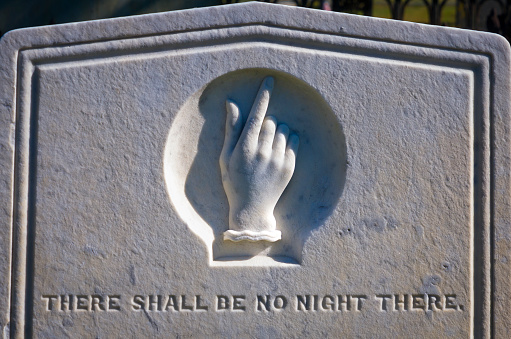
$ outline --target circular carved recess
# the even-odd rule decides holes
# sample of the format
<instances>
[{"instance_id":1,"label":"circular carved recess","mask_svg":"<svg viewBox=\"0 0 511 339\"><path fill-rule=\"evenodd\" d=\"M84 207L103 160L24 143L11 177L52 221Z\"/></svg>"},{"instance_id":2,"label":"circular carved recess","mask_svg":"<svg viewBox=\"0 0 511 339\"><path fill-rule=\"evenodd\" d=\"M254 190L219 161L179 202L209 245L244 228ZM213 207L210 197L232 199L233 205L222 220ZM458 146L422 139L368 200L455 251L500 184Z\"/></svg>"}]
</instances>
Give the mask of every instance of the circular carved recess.
<instances>
[{"instance_id":1,"label":"circular carved recess","mask_svg":"<svg viewBox=\"0 0 511 339\"><path fill-rule=\"evenodd\" d=\"M179 216L197 236L201 238L209 249L210 261L240 261L256 257L272 258L276 262L300 263L304 244L313 229L320 227L331 214L338 203L344 186L346 173L346 144L342 128L337 117L323 97L307 83L290 74L268 69L244 69L225 74L215 79L189 98L176 115L170 130L164 155L164 175L170 199ZM233 100L239 107L245 123L262 80L271 75L275 80L267 114L275 117L279 123L285 123L300 139L295 168L292 178L279 200L273 213L277 222L277 230L282 231L282 239L274 243L232 242L223 240L223 233L229 229L229 205L222 183L219 160L224 140L226 112L226 99Z\"/></svg>"}]
</instances>

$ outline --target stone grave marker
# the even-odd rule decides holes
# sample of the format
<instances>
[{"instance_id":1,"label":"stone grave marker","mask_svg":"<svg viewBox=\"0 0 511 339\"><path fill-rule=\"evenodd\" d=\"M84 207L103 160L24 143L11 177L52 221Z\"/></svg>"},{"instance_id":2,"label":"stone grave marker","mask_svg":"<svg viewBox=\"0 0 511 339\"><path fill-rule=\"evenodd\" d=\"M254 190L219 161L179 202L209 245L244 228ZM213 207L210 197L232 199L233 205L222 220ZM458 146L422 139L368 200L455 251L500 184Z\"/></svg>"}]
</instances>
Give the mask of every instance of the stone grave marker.
<instances>
[{"instance_id":1,"label":"stone grave marker","mask_svg":"<svg viewBox=\"0 0 511 339\"><path fill-rule=\"evenodd\" d=\"M509 338L511 236L510 213L510 89L509 44L498 35L259 3L242 4L19 30L8 33L0 42L0 316L3 336L44 338L67 337L102 338L142 337L237 338L398 338Z\"/></svg>"}]
</instances>

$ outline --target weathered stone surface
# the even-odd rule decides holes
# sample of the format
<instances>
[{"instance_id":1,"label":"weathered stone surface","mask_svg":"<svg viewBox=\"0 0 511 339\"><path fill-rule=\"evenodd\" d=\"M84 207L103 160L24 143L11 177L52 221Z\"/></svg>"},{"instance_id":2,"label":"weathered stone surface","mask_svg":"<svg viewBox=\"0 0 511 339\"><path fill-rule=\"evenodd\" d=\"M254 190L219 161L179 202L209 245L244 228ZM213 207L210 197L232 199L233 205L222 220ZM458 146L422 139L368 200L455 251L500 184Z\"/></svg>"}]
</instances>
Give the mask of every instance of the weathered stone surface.
<instances>
[{"instance_id":1,"label":"weathered stone surface","mask_svg":"<svg viewBox=\"0 0 511 339\"><path fill-rule=\"evenodd\" d=\"M305 337L509 337L510 308L510 90L509 45L501 37L491 34L256 3L12 31L0 43L0 221L0 319L4 336L25 337L247 337L270 338Z\"/></svg>"}]
</instances>

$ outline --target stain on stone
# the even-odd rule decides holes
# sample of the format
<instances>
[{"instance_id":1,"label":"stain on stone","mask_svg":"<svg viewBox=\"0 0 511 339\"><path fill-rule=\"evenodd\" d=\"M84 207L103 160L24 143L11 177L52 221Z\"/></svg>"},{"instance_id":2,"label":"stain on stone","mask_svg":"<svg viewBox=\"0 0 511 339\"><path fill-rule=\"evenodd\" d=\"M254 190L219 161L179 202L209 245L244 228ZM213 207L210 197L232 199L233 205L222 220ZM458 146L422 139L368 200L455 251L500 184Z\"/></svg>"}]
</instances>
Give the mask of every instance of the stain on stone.
<instances>
[{"instance_id":1,"label":"stain on stone","mask_svg":"<svg viewBox=\"0 0 511 339\"><path fill-rule=\"evenodd\" d=\"M132 285L136 285L136 280L135 266L133 265L131 265L129 270L130 282Z\"/></svg>"},{"instance_id":2,"label":"stain on stone","mask_svg":"<svg viewBox=\"0 0 511 339\"><path fill-rule=\"evenodd\" d=\"M433 275L429 275L424 277L422 281L423 283L420 293L426 293L430 294L431 293L435 294L439 294L440 292L439 286L442 280L440 276L435 274Z\"/></svg>"},{"instance_id":3,"label":"stain on stone","mask_svg":"<svg viewBox=\"0 0 511 339\"><path fill-rule=\"evenodd\" d=\"M70 327L74 326L74 322L73 322L72 318L68 317L66 317L62 319L62 325L65 327Z\"/></svg>"},{"instance_id":4,"label":"stain on stone","mask_svg":"<svg viewBox=\"0 0 511 339\"><path fill-rule=\"evenodd\" d=\"M364 219L364 223L365 227L369 230L375 231L381 233L384 231L385 226L385 222L383 218L374 218L372 219Z\"/></svg>"},{"instance_id":5,"label":"stain on stone","mask_svg":"<svg viewBox=\"0 0 511 339\"><path fill-rule=\"evenodd\" d=\"M419 225L415 225L413 226L415 230L418 237L421 238L423 237L424 233L423 227Z\"/></svg>"},{"instance_id":6,"label":"stain on stone","mask_svg":"<svg viewBox=\"0 0 511 339\"><path fill-rule=\"evenodd\" d=\"M390 229L397 229L399 226L398 222L392 217L384 217L386 223L386 227L388 227Z\"/></svg>"},{"instance_id":7,"label":"stain on stone","mask_svg":"<svg viewBox=\"0 0 511 339\"><path fill-rule=\"evenodd\" d=\"M87 244L86 246L85 244L84 251L88 254L94 256L99 257L103 259L106 258L106 254L102 251L96 248L91 245Z\"/></svg>"},{"instance_id":8,"label":"stain on stone","mask_svg":"<svg viewBox=\"0 0 511 339\"><path fill-rule=\"evenodd\" d=\"M441 277L438 275L432 275L430 276L426 276L423 280L423 284L426 285L434 285L436 286L440 284L441 282Z\"/></svg>"},{"instance_id":9,"label":"stain on stone","mask_svg":"<svg viewBox=\"0 0 511 339\"><path fill-rule=\"evenodd\" d=\"M262 326L263 325L258 325L257 328L257 333L259 333L260 337L263 338L279 338L281 337L276 329L272 327Z\"/></svg>"},{"instance_id":10,"label":"stain on stone","mask_svg":"<svg viewBox=\"0 0 511 339\"><path fill-rule=\"evenodd\" d=\"M144 314L147 318L152 327L153 327L158 333L159 329L158 325L155 320L151 318L151 317L148 313L143 307L142 309Z\"/></svg>"},{"instance_id":11,"label":"stain on stone","mask_svg":"<svg viewBox=\"0 0 511 339\"><path fill-rule=\"evenodd\" d=\"M443 261L441 265L443 269L447 272L451 272L452 270L452 266L450 262L447 261Z\"/></svg>"},{"instance_id":12,"label":"stain on stone","mask_svg":"<svg viewBox=\"0 0 511 339\"><path fill-rule=\"evenodd\" d=\"M349 227L339 230L338 234L342 237L345 236L353 234L353 231L351 227Z\"/></svg>"}]
</instances>

